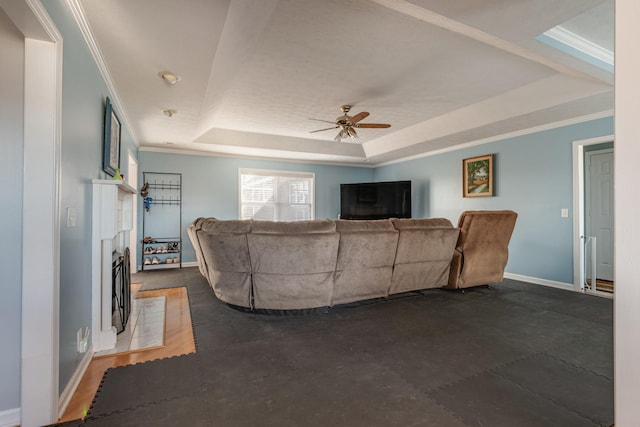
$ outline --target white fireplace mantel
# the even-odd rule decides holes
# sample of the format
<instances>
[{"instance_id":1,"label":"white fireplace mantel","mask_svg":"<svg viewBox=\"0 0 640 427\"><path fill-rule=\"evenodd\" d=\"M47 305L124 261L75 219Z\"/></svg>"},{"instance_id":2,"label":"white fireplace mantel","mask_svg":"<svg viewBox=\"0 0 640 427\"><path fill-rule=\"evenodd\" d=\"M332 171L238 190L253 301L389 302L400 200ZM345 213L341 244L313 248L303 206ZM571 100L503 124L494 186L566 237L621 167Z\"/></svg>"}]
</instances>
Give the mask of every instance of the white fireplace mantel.
<instances>
[{"instance_id":1,"label":"white fireplace mantel","mask_svg":"<svg viewBox=\"0 0 640 427\"><path fill-rule=\"evenodd\" d=\"M92 207L92 327L92 343L94 352L110 349L116 345L116 329L112 324L112 265L114 246L114 241L128 242L128 233L133 227L133 214L135 189L122 180L92 180Z\"/></svg>"}]
</instances>

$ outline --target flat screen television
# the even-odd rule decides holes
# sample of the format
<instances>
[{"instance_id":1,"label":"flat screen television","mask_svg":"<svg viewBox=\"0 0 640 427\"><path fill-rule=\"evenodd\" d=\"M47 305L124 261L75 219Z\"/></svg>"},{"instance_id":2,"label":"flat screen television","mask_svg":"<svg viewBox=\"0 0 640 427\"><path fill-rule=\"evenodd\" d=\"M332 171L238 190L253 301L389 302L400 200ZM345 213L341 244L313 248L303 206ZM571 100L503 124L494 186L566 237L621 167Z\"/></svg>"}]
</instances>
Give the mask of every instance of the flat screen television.
<instances>
[{"instance_id":1,"label":"flat screen television","mask_svg":"<svg viewBox=\"0 0 640 427\"><path fill-rule=\"evenodd\" d=\"M391 182L381 182L363 183L341 184L340 189L340 219L346 219L365 220L376 219L399 218L411 218L411 181L395 181Z\"/></svg>"}]
</instances>

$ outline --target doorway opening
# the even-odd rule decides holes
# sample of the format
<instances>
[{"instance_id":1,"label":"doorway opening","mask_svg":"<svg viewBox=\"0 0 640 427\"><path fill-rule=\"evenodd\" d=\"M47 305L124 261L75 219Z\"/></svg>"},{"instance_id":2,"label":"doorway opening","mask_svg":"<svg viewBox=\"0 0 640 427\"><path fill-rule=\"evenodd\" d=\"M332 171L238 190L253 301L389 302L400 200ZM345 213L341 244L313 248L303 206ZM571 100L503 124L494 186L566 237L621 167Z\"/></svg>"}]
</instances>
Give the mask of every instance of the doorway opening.
<instances>
[{"instance_id":1,"label":"doorway opening","mask_svg":"<svg viewBox=\"0 0 640 427\"><path fill-rule=\"evenodd\" d=\"M614 291L614 195L613 178L614 174L613 135L573 142L574 209L574 286L577 290L601 296L612 296Z\"/></svg>"}]
</instances>

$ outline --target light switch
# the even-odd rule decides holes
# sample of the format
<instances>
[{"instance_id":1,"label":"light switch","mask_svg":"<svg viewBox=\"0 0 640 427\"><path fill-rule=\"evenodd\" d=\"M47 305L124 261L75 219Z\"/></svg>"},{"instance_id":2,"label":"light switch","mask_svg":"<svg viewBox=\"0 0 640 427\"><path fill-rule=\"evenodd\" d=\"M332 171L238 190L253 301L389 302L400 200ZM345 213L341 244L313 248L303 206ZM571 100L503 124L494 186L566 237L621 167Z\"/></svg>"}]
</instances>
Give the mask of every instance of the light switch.
<instances>
[{"instance_id":1,"label":"light switch","mask_svg":"<svg viewBox=\"0 0 640 427\"><path fill-rule=\"evenodd\" d=\"M67 207L67 228L71 228L76 227L77 220L76 219L76 208L71 207Z\"/></svg>"},{"instance_id":2,"label":"light switch","mask_svg":"<svg viewBox=\"0 0 640 427\"><path fill-rule=\"evenodd\" d=\"M568 218L569 216L569 209L567 208L562 208L561 211L561 217L564 218Z\"/></svg>"}]
</instances>

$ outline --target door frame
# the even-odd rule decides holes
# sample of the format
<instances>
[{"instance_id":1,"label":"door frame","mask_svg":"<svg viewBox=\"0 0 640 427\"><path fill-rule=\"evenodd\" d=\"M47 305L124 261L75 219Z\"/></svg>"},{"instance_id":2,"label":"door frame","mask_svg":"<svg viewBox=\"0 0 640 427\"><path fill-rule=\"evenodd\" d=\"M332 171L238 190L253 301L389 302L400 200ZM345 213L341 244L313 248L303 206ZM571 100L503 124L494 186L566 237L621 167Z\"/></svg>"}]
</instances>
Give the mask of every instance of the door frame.
<instances>
[{"instance_id":1,"label":"door frame","mask_svg":"<svg viewBox=\"0 0 640 427\"><path fill-rule=\"evenodd\" d=\"M591 175L589 170L587 170L587 166L591 166L592 159L591 159L593 155L611 154L612 159L613 158L614 148L605 148L591 151L586 151L584 154L585 160L588 160L585 166L585 209L592 203L591 198L591 194L589 190L592 190L591 185ZM592 227L591 215L587 215L585 218L585 233L593 235L591 227ZM598 248L600 248L602 244L598 244ZM610 249L615 252L614 247ZM612 254L612 259L614 259L614 254ZM613 211L614 206L611 206ZM613 271L611 277L613 278ZM589 257L585 255L587 259ZM612 171L613 176L614 171ZM612 192L613 194L613 187Z\"/></svg>"},{"instance_id":2,"label":"door frame","mask_svg":"<svg viewBox=\"0 0 640 427\"><path fill-rule=\"evenodd\" d=\"M574 290L582 293L581 286L585 279L584 271L585 263L585 255L582 250L584 233L586 221L585 214L585 176L584 147L613 141L615 145L613 134L605 136L573 141L572 148L573 184L573 250L574 260L573 264L574 268L573 280ZM609 298L613 298L613 295L605 292L595 291L584 291L587 293Z\"/></svg>"},{"instance_id":3,"label":"door frame","mask_svg":"<svg viewBox=\"0 0 640 427\"><path fill-rule=\"evenodd\" d=\"M8 0L3 2L1 7L24 37L25 52L24 63L24 125L22 267L21 335L20 398L19 419L16 423L26 427L51 424L59 418L59 307L60 189L63 39L40 0Z\"/></svg>"}]
</instances>

